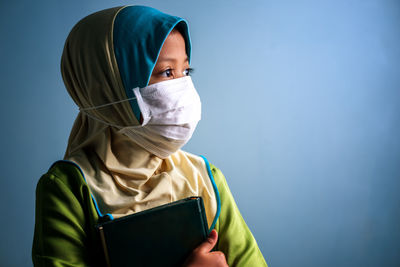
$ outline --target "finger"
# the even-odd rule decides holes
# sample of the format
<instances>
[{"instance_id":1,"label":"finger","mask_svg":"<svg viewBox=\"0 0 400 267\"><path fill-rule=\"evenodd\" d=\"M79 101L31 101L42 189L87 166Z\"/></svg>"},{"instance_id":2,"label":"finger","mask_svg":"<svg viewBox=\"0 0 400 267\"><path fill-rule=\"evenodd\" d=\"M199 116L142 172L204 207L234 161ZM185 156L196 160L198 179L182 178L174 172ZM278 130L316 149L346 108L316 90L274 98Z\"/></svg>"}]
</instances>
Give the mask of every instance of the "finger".
<instances>
[{"instance_id":1,"label":"finger","mask_svg":"<svg viewBox=\"0 0 400 267\"><path fill-rule=\"evenodd\" d=\"M223 266L227 266L226 258L224 253L220 251L213 251L215 252L210 252L210 254L212 254L214 258L216 263L219 263L225 265ZM218 266L220 266L219 264Z\"/></svg>"},{"instance_id":2,"label":"finger","mask_svg":"<svg viewBox=\"0 0 400 267\"><path fill-rule=\"evenodd\" d=\"M199 245L196 250L197 250L204 253L211 251L216 244L218 239L218 235L216 230L212 230L208 237L206 241Z\"/></svg>"}]
</instances>

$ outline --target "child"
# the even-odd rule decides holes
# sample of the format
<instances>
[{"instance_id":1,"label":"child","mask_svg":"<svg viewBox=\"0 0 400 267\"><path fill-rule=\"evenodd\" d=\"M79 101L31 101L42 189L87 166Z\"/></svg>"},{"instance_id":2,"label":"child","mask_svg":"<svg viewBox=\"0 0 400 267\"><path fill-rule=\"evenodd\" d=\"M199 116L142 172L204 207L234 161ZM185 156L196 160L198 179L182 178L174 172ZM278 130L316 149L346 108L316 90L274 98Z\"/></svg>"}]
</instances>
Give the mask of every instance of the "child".
<instances>
[{"instance_id":1,"label":"child","mask_svg":"<svg viewBox=\"0 0 400 267\"><path fill-rule=\"evenodd\" d=\"M152 8L141 6L128 6L108 9L93 14L81 20L71 31L66 41L62 57L61 68L66 88L80 110L71 132L64 160L54 163L46 174L41 177L36 189L36 218L32 257L35 266L105 266L104 259L95 226L102 217L117 218L187 197L196 195L203 197L209 228L214 229L207 240L199 246L186 261L185 266L266 266L265 261L251 233L242 218L221 172L204 158L179 150L190 138L200 118L202 104L190 78L190 66L191 46L187 22L180 18L162 13ZM210 252L214 245L216 251ZM134 258L131 266L135 266Z\"/></svg>"}]
</instances>

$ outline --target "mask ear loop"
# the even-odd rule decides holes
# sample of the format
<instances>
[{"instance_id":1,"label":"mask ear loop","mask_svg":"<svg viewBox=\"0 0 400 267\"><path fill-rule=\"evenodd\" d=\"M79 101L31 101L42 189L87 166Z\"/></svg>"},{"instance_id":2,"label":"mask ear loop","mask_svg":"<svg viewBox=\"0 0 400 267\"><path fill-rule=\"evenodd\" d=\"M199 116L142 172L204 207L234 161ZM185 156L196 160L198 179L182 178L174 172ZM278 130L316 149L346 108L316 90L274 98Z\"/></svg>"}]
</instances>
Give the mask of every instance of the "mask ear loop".
<instances>
[{"instance_id":1,"label":"mask ear loop","mask_svg":"<svg viewBox=\"0 0 400 267\"><path fill-rule=\"evenodd\" d=\"M92 119L102 123L109 126L114 127L118 129L124 128L119 125L114 124L110 123L107 122L87 112L85 111L87 110L81 110L81 112Z\"/></svg>"},{"instance_id":2,"label":"mask ear loop","mask_svg":"<svg viewBox=\"0 0 400 267\"><path fill-rule=\"evenodd\" d=\"M98 109L113 105L128 101L135 100L136 98L137 97L133 97L129 98L113 102L96 106L83 108L79 107L80 112L81 112L89 117L106 125L117 128L117 129L121 129L123 128L122 126L110 123L107 122L93 115L86 111L88 111Z\"/></svg>"},{"instance_id":3,"label":"mask ear loop","mask_svg":"<svg viewBox=\"0 0 400 267\"><path fill-rule=\"evenodd\" d=\"M101 105L90 107L83 108L79 107L79 110L82 111L86 111L90 110L97 109L105 107L112 105L117 104L128 101L135 100L136 98L137 97L132 97L130 98L129 98L113 102Z\"/></svg>"}]
</instances>

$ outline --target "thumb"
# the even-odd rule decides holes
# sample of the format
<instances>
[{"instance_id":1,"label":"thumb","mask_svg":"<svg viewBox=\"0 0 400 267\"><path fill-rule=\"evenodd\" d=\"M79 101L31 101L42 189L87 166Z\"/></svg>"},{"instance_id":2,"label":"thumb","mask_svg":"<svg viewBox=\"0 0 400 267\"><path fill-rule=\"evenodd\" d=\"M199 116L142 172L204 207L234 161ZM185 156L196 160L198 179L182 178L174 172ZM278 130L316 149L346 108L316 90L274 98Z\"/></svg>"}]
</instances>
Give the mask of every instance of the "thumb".
<instances>
[{"instance_id":1,"label":"thumb","mask_svg":"<svg viewBox=\"0 0 400 267\"><path fill-rule=\"evenodd\" d=\"M218 239L218 234L216 230L214 230L216 229L212 230L208 237L206 241L205 240L202 244L201 243L197 249L200 252L206 253L211 251L216 244Z\"/></svg>"}]
</instances>

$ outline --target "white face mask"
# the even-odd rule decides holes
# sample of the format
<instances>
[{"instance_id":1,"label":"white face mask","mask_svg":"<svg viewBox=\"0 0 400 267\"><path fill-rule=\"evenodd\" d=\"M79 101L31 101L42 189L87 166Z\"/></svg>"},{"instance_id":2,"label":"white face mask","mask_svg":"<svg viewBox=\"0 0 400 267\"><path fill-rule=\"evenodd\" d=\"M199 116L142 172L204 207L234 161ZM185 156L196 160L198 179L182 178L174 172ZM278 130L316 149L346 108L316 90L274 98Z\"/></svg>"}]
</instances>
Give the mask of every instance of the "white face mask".
<instances>
[{"instance_id":1,"label":"white face mask","mask_svg":"<svg viewBox=\"0 0 400 267\"><path fill-rule=\"evenodd\" d=\"M175 152L188 142L192 135L198 122L201 118L201 105L200 98L195 89L190 76L169 80L153 84L143 88L133 88L143 119L142 125L136 126L120 126L111 124L93 116L85 111L123 102L119 101L95 107L81 109L81 111L91 117L104 123L118 128L120 133L124 134L150 152L161 158L165 158ZM127 98L125 101L132 100Z\"/></svg>"}]
</instances>

